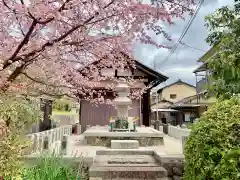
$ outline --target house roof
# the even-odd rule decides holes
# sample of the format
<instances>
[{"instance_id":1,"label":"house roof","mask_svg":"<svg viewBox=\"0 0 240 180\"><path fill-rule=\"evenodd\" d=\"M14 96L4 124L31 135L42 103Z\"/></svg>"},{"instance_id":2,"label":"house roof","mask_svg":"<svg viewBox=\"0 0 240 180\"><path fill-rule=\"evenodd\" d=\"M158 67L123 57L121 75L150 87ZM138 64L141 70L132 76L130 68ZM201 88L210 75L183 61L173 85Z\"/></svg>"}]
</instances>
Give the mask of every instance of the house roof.
<instances>
[{"instance_id":1,"label":"house roof","mask_svg":"<svg viewBox=\"0 0 240 180\"><path fill-rule=\"evenodd\" d=\"M153 87L155 87L161 83L167 80L168 78L167 76L162 73L160 73L156 71L144 64L134 59L134 60L136 67L147 74L151 75L153 78L154 76L155 82L152 86ZM94 61L89 64L86 66L80 69L79 70L80 73L82 69L87 67L91 65L91 64L95 64L95 65L101 61L101 58L100 60ZM123 55L130 59L130 56L123 52L121 52Z\"/></svg>"},{"instance_id":2,"label":"house roof","mask_svg":"<svg viewBox=\"0 0 240 180\"><path fill-rule=\"evenodd\" d=\"M190 96L183 99L171 105L170 104L170 108L177 108L192 107L197 107L204 106L208 105L206 103L202 104L201 103L195 104L197 103L191 103L191 101L197 99L197 95L195 95L191 96ZM207 92L202 92L198 94L199 95L205 95L206 93Z\"/></svg>"},{"instance_id":3,"label":"house roof","mask_svg":"<svg viewBox=\"0 0 240 180\"><path fill-rule=\"evenodd\" d=\"M219 46L218 47L218 43L217 43L211 47L199 60L198 58L198 62L206 62L210 57L214 55L217 50Z\"/></svg>"},{"instance_id":4,"label":"house roof","mask_svg":"<svg viewBox=\"0 0 240 180\"><path fill-rule=\"evenodd\" d=\"M157 109L151 109L151 112L157 112L155 111L162 112L180 112L178 110L166 108L159 108Z\"/></svg>"},{"instance_id":5,"label":"house roof","mask_svg":"<svg viewBox=\"0 0 240 180\"><path fill-rule=\"evenodd\" d=\"M186 104L193 100L197 98L197 95L193 95L182 99L181 100L174 103L173 105L179 105Z\"/></svg>"},{"instance_id":6,"label":"house roof","mask_svg":"<svg viewBox=\"0 0 240 180\"><path fill-rule=\"evenodd\" d=\"M158 79L161 79L162 81L162 82L167 80L168 78L167 76L163 74L156 71L140 62L136 60L135 59L136 66L144 72L146 72L146 73L151 75Z\"/></svg>"},{"instance_id":7,"label":"house roof","mask_svg":"<svg viewBox=\"0 0 240 180\"><path fill-rule=\"evenodd\" d=\"M208 70L207 64L208 66L208 61L207 61L205 62L198 67L198 68L193 71L193 73L203 72L204 71Z\"/></svg>"},{"instance_id":8,"label":"house roof","mask_svg":"<svg viewBox=\"0 0 240 180\"><path fill-rule=\"evenodd\" d=\"M156 109L161 107L161 108L165 107L169 107L168 106L173 104L173 102L163 99L163 100L158 101L158 103L155 103L151 104L151 108L155 108Z\"/></svg>"},{"instance_id":9,"label":"house roof","mask_svg":"<svg viewBox=\"0 0 240 180\"><path fill-rule=\"evenodd\" d=\"M175 109L188 108L194 108L203 106L207 106L206 105L194 104L185 104L181 105L172 105L171 108Z\"/></svg>"},{"instance_id":10,"label":"house roof","mask_svg":"<svg viewBox=\"0 0 240 180\"><path fill-rule=\"evenodd\" d=\"M187 83L179 79L179 80L173 83L163 87L158 90L157 93L160 93L162 90L167 88L176 84L184 84L193 88L197 88L195 86Z\"/></svg>"}]
</instances>

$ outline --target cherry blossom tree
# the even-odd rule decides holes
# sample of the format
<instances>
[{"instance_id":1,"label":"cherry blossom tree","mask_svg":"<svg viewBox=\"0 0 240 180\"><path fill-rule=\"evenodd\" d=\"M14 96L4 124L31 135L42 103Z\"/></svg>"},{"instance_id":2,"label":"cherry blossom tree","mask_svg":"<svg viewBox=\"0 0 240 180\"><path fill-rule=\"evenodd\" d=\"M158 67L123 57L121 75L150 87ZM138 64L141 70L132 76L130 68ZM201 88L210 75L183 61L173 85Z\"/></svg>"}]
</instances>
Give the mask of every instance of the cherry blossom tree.
<instances>
[{"instance_id":1,"label":"cherry blossom tree","mask_svg":"<svg viewBox=\"0 0 240 180\"><path fill-rule=\"evenodd\" d=\"M50 91L56 93L56 88L61 91L81 94L91 98L95 92L92 92L96 83L91 82L92 76L98 70L92 65L88 65L95 61L101 60L101 68L111 65L112 68L117 69L133 66L135 65L130 61L134 58L131 56L132 42L137 41L153 45L159 48L169 48L161 44L159 44L148 35L149 30L157 34L161 34L170 41L171 38L164 29L158 24L161 20L173 25L173 18L182 18L186 13L190 13L195 0L153 0L149 1L133 0L0 0L0 87L5 91L6 89L28 87L43 92ZM86 66L91 67L84 71L89 75L87 76L79 73L79 69L84 69ZM122 52L127 53L130 58L123 57ZM104 78L96 74L97 81ZM110 86L107 88L115 88Z\"/></svg>"}]
</instances>

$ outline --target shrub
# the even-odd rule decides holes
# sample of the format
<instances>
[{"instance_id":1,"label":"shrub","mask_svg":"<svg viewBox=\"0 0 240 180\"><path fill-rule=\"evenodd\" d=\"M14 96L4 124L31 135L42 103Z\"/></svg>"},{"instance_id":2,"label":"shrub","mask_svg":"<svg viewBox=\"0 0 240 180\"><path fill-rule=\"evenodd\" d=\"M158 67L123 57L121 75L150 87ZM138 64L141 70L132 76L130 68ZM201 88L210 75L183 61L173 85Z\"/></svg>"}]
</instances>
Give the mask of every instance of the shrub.
<instances>
[{"instance_id":1,"label":"shrub","mask_svg":"<svg viewBox=\"0 0 240 180\"><path fill-rule=\"evenodd\" d=\"M26 99L22 97L8 96L0 96L0 118L1 122L0 135L0 179L9 176L16 177L21 173L22 165L22 161L24 153L24 149L28 145L24 138L26 128L34 122L38 121L42 115L40 111L37 103L32 99Z\"/></svg>"},{"instance_id":2,"label":"shrub","mask_svg":"<svg viewBox=\"0 0 240 180\"><path fill-rule=\"evenodd\" d=\"M218 102L214 105L200 118L199 122L194 125L186 143L184 151L185 157L185 168L184 179L189 180L235 180L240 179L240 97L234 97L229 100Z\"/></svg>"},{"instance_id":3,"label":"shrub","mask_svg":"<svg viewBox=\"0 0 240 180\"><path fill-rule=\"evenodd\" d=\"M71 102L67 100L63 99L57 99L59 100L55 100L53 104L53 109L60 111L71 111L72 107L71 109L72 105Z\"/></svg>"},{"instance_id":4,"label":"shrub","mask_svg":"<svg viewBox=\"0 0 240 180\"><path fill-rule=\"evenodd\" d=\"M75 167L71 164L67 164L59 157L52 156L50 157L41 157L36 165L32 167L26 169L23 176L23 179L32 180L85 180L87 179L87 175L84 171L83 166L81 166Z\"/></svg>"}]
</instances>

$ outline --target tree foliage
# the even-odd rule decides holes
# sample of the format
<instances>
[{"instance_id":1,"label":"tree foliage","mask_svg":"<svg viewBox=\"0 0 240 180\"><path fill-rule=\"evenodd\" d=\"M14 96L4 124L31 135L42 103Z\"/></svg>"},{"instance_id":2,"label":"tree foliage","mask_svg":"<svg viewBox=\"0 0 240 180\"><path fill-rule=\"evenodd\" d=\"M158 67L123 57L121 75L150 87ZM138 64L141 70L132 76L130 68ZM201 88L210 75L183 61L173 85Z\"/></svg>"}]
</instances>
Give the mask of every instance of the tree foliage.
<instances>
[{"instance_id":1,"label":"tree foliage","mask_svg":"<svg viewBox=\"0 0 240 180\"><path fill-rule=\"evenodd\" d=\"M71 111L73 104L74 103L69 100L63 99L57 99L55 100L54 100L53 104L53 108L54 110L63 111Z\"/></svg>"},{"instance_id":2,"label":"tree foliage","mask_svg":"<svg viewBox=\"0 0 240 180\"><path fill-rule=\"evenodd\" d=\"M35 100L26 99L21 97L9 96L1 96L0 101L0 118L1 122L0 129L0 177L4 177L8 176L15 177L21 173L22 165L22 161L24 150L28 145L30 143L25 140L24 136L27 128L34 122L39 121L41 115L38 104L33 101Z\"/></svg>"},{"instance_id":3,"label":"tree foliage","mask_svg":"<svg viewBox=\"0 0 240 180\"><path fill-rule=\"evenodd\" d=\"M211 180L236 180L240 179L240 136L239 132L240 124L240 97L234 97L229 100L222 101L217 103L210 108L200 119L198 123L193 127L185 146L185 168L184 179L189 180L204 180L202 179Z\"/></svg>"},{"instance_id":4,"label":"tree foliage","mask_svg":"<svg viewBox=\"0 0 240 180\"><path fill-rule=\"evenodd\" d=\"M215 48L216 53L209 59L208 64L211 74L210 80L212 84L211 91L216 94L217 97L228 98L235 94L240 93L240 52L240 5L240 0L235 0L234 8L232 8L225 6L217 10L212 14L206 17L206 26L210 32L206 40L210 45L216 45L216 50Z\"/></svg>"}]
</instances>

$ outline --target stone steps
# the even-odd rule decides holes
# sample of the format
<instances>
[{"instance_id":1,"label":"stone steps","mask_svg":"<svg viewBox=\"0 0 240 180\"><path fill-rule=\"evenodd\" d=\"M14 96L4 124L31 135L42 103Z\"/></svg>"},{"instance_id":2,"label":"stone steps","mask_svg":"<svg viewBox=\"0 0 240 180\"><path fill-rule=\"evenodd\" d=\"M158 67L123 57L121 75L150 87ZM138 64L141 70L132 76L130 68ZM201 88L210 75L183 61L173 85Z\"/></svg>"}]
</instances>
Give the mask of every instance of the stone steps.
<instances>
[{"instance_id":1,"label":"stone steps","mask_svg":"<svg viewBox=\"0 0 240 180\"><path fill-rule=\"evenodd\" d=\"M157 166L153 167L145 166L139 167L141 166L136 167L126 166L128 167L123 166L119 166L119 165L115 167L113 166L109 167L103 166L98 166L94 165L90 168L89 173L90 177L100 177L105 180L106 179L110 178L111 179L117 179L121 178L126 180L135 178L136 179L155 179L166 178L167 176L167 172L165 168Z\"/></svg>"},{"instance_id":2,"label":"stone steps","mask_svg":"<svg viewBox=\"0 0 240 180\"><path fill-rule=\"evenodd\" d=\"M112 140L111 143L113 149L109 149L101 150L96 151L96 156L93 165L90 167L89 172L90 180L136 180L167 180L167 176L168 174L166 169L160 166L158 157L157 159L154 152L155 151L143 149L138 149L139 145L138 141L132 140ZM129 150L129 147L134 148Z\"/></svg>"},{"instance_id":3,"label":"stone steps","mask_svg":"<svg viewBox=\"0 0 240 180\"><path fill-rule=\"evenodd\" d=\"M153 155L154 153L154 151L153 150L139 149L108 149L104 150L98 150L96 153L96 155L115 155L113 156L118 155Z\"/></svg>"},{"instance_id":4,"label":"stone steps","mask_svg":"<svg viewBox=\"0 0 240 180\"><path fill-rule=\"evenodd\" d=\"M145 164L145 165L147 164L149 166L155 165L157 163L156 159L149 155L124 155L126 156L118 155L113 156L109 155L103 155L101 156L96 156L94 162L96 164L103 164L109 166L116 164L127 165L131 166L134 165L139 165L141 166Z\"/></svg>"}]
</instances>

